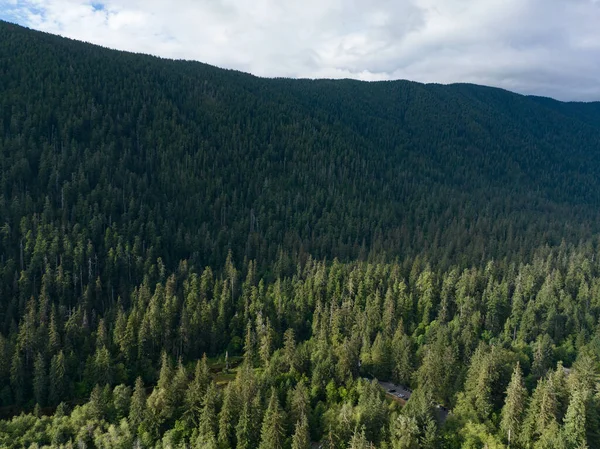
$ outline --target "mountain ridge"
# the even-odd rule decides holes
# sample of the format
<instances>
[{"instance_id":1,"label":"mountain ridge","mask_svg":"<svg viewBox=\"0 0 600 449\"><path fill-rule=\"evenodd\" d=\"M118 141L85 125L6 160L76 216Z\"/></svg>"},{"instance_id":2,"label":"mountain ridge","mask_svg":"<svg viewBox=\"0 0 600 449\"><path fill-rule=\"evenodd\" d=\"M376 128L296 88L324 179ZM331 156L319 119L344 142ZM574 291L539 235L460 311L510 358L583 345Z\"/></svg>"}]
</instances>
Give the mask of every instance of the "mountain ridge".
<instances>
[{"instance_id":1,"label":"mountain ridge","mask_svg":"<svg viewBox=\"0 0 600 449\"><path fill-rule=\"evenodd\" d=\"M104 46L100 44L81 40L45 31L35 29L27 26L1 19L0 24L4 27L15 30L27 31L84 45L96 47L103 50L137 56L152 58L167 62L186 63L195 63L208 68L226 71L248 76L263 80L286 80L309 81L315 82L324 81L348 81L369 84L404 83L411 83L424 86L444 86L448 87L457 86L468 86L495 89L516 95L534 99L547 100L563 104L571 104L578 105L582 104L593 105L597 105L600 109L600 100L559 100L555 98L541 95L521 93L503 87L467 82L454 82L450 83L428 82L399 78L400 79L374 80L361 80L353 78L320 78L300 77L300 78L276 76L272 77L253 74L242 70L216 66L199 60L191 59L180 59L160 56L153 54L126 50L122 50Z\"/></svg>"},{"instance_id":2,"label":"mountain ridge","mask_svg":"<svg viewBox=\"0 0 600 449\"><path fill-rule=\"evenodd\" d=\"M154 239L137 225L134 233L126 214L129 196L135 209L152 209L152 227L169 229L168 235L195 235L187 250L171 251L183 244L159 246L170 262L191 257L212 263L223 259L223 243L241 258L264 254L271 261L283 246L295 254L302 249L319 257L357 257L363 245L372 253L413 254L420 248L430 248L436 259L448 249L439 240L456 241L456 247L479 260L484 253L506 257L502 245L513 220L536 239L517 237L527 252L540 245L587 239L595 226L600 196L600 130L595 120L600 103L581 104L529 97L496 88L467 84L441 85L402 81L363 82L351 80L266 79L197 62L173 60L112 50L4 23L0 24L3 134L15 149L21 146L14 135L28 133L30 148L7 153L5 163L24 168L22 174L5 172L4 197L23 196L14 186L28 187L37 211L42 211L44 196L57 205L64 186L73 184L71 167L96 196L83 196L104 228L114 217L127 231L132 245L135 234ZM108 187L121 199L98 204ZM78 213L71 212L71 226L79 222ZM190 218L188 210L209 211ZM102 247L100 233L91 240ZM165 220L166 211L172 211L173 219Z\"/></svg>"}]
</instances>

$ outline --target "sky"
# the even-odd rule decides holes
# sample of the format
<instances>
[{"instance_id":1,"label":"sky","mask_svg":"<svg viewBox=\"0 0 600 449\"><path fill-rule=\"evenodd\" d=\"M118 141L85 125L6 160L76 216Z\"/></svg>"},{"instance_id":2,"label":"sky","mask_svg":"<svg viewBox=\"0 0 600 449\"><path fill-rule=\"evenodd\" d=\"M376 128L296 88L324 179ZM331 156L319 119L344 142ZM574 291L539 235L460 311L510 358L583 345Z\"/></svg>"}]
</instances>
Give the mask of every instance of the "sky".
<instances>
[{"instance_id":1,"label":"sky","mask_svg":"<svg viewBox=\"0 0 600 449\"><path fill-rule=\"evenodd\" d=\"M0 0L0 18L32 28L113 48L177 59L197 60L221 67L230 68L268 77L323 78L351 78L370 81L397 79L442 83L465 82L495 86L522 93L548 96L563 100L600 100L600 0Z\"/></svg>"}]
</instances>

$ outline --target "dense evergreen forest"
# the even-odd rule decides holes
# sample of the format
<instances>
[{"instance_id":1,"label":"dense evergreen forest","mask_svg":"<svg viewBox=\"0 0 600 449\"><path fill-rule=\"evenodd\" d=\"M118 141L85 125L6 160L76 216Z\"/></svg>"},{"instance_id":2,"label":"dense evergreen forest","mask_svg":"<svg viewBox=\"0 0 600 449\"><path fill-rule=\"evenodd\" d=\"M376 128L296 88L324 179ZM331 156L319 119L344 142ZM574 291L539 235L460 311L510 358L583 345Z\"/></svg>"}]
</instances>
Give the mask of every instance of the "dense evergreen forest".
<instances>
[{"instance_id":1,"label":"dense evergreen forest","mask_svg":"<svg viewBox=\"0 0 600 449\"><path fill-rule=\"evenodd\" d=\"M365 83L353 81L266 79L200 64L113 51L0 22L0 448L110 448L309 449L313 443L328 449L508 448L573 449L600 447L600 103L565 103L474 85L426 85L404 81ZM380 388L379 379L412 389L411 399L401 400Z\"/></svg>"}]
</instances>

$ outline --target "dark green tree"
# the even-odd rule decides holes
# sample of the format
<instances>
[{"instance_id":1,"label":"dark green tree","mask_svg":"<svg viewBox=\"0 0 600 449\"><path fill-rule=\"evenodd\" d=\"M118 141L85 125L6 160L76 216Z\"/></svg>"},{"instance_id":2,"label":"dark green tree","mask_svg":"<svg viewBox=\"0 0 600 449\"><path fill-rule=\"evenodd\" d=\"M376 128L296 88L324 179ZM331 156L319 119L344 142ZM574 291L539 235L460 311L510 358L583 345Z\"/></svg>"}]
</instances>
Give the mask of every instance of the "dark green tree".
<instances>
[{"instance_id":1,"label":"dark green tree","mask_svg":"<svg viewBox=\"0 0 600 449\"><path fill-rule=\"evenodd\" d=\"M297 421L292 439L292 449L309 449L311 446L309 427L307 416L303 414L298 421Z\"/></svg>"},{"instance_id":2,"label":"dark green tree","mask_svg":"<svg viewBox=\"0 0 600 449\"><path fill-rule=\"evenodd\" d=\"M284 419L283 412L280 407L278 398L275 390L273 388L263 421L259 449L281 449L283 446L285 434L284 433Z\"/></svg>"},{"instance_id":3,"label":"dark green tree","mask_svg":"<svg viewBox=\"0 0 600 449\"><path fill-rule=\"evenodd\" d=\"M521 438L520 434L527 407L528 394L524 384L521 368L518 362L513 372L506 394L504 405L502 409L500 427L502 432L509 444L514 441L519 441Z\"/></svg>"},{"instance_id":4,"label":"dark green tree","mask_svg":"<svg viewBox=\"0 0 600 449\"><path fill-rule=\"evenodd\" d=\"M141 377L137 377L131 400L128 421L131 428L135 434L140 425L145 421L147 416L146 399L146 391Z\"/></svg>"},{"instance_id":5,"label":"dark green tree","mask_svg":"<svg viewBox=\"0 0 600 449\"><path fill-rule=\"evenodd\" d=\"M44 358L42 354L38 352L34 364L34 375L33 382L34 398L37 404L44 406L46 402L46 396L48 388L48 378L46 370L46 364Z\"/></svg>"}]
</instances>

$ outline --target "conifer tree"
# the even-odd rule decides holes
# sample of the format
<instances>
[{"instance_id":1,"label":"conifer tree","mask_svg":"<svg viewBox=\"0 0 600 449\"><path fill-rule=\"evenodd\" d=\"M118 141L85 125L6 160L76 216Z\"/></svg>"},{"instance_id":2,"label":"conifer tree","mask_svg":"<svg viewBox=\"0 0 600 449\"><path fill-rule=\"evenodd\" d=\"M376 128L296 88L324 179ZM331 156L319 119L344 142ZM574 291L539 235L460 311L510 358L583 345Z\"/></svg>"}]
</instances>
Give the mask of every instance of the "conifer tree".
<instances>
[{"instance_id":1,"label":"conifer tree","mask_svg":"<svg viewBox=\"0 0 600 449\"><path fill-rule=\"evenodd\" d=\"M188 381L187 372L185 368L181 359L179 359L177 369L174 374L171 384L172 395L172 399L175 409L179 412L183 407L187 389L188 387Z\"/></svg>"},{"instance_id":2,"label":"conifer tree","mask_svg":"<svg viewBox=\"0 0 600 449\"><path fill-rule=\"evenodd\" d=\"M348 449L372 449L372 446L367 439L365 435L365 430L363 429L359 432L357 427L348 445Z\"/></svg>"},{"instance_id":3,"label":"conifer tree","mask_svg":"<svg viewBox=\"0 0 600 449\"><path fill-rule=\"evenodd\" d=\"M524 446L530 446L546 432L546 436L555 434L554 429L558 429L556 417L557 407L556 397L549 383L546 379L540 379L531 397L521 432L521 439Z\"/></svg>"},{"instance_id":4,"label":"conifer tree","mask_svg":"<svg viewBox=\"0 0 600 449\"><path fill-rule=\"evenodd\" d=\"M146 391L141 377L137 377L131 401L129 416L129 423L132 430L137 434L137 430L141 423L145 421L146 417Z\"/></svg>"},{"instance_id":5,"label":"conifer tree","mask_svg":"<svg viewBox=\"0 0 600 449\"><path fill-rule=\"evenodd\" d=\"M54 405L59 403L65 396L67 386L65 357L62 350L51 359L50 376L49 403Z\"/></svg>"},{"instance_id":6,"label":"conifer tree","mask_svg":"<svg viewBox=\"0 0 600 449\"><path fill-rule=\"evenodd\" d=\"M110 354L105 345L100 345L96 351L93 364L94 368L94 372L95 382L101 385L112 384L112 370L111 365Z\"/></svg>"},{"instance_id":7,"label":"conifer tree","mask_svg":"<svg viewBox=\"0 0 600 449\"><path fill-rule=\"evenodd\" d=\"M288 369L292 372L296 371L296 344L294 330L290 328L285 331L284 336L284 358L287 365Z\"/></svg>"},{"instance_id":8,"label":"conifer tree","mask_svg":"<svg viewBox=\"0 0 600 449\"><path fill-rule=\"evenodd\" d=\"M14 400L17 405L21 405L24 400L25 394L25 372L24 361L20 350L16 348L12 359L10 371L10 383Z\"/></svg>"},{"instance_id":9,"label":"conifer tree","mask_svg":"<svg viewBox=\"0 0 600 449\"><path fill-rule=\"evenodd\" d=\"M46 366L44 358L41 353L38 352L34 364L34 371L33 386L34 398L37 404L41 406L45 405L47 388L48 386L48 379L46 371Z\"/></svg>"},{"instance_id":10,"label":"conifer tree","mask_svg":"<svg viewBox=\"0 0 600 449\"><path fill-rule=\"evenodd\" d=\"M580 389L576 389L572 392L571 397L564 421L564 435L570 449L583 449L588 447L586 437L586 407L584 394Z\"/></svg>"},{"instance_id":11,"label":"conifer tree","mask_svg":"<svg viewBox=\"0 0 600 449\"><path fill-rule=\"evenodd\" d=\"M289 394L290 412L292 422L298 422L302 416L309 416L310 412L310 401L306 385L302 379L296 386Z\"/></svg>"},{"instance_id":12,"label":"conifer tree","mask_svg":"<svg viewBox=\"0 0 600 449\"><path fill-rule=\"evenodd\" d=\"M520 438L520 433L527 406L527 391L524 385L522 373L519 362L514 369L506 394L505 402L501 414L501 420L500 427L509 444L513 441L518 441Z\"/></svg>"},{"instance_id":13,"label":"conifer tree","mask_svg":"<svg viewBox=\"0 0 600 449\"><path fill-rule=\"evenodd\" d=\"M186 421L197 427L204 402L204 397L210 383L210 374L205 353L201 360L197 360L194 373L194 377L187 387L184 398L185 406L184 416Z\"/></svg>"},{"instance_id":14,"label":"conifer tree","mask_svg":"<svg viewBox=\"0 0 600 449\"><path fill-rule=\"evenodd\" d=\"M117 306L116 319L115 317L114 324L113 333L112 339L115 345L117 345L122 353L126 355L129 351L129 348L126 347L127 342L125 337L127 328L127 317L123 308L122 304L120 302Z\"/></svg>"},{"instance_id":15,"label":"conifer tree","mask_svg":"<svg viewBox=\"0 0 600 449\"><path fill-rule=\"evenodd\" d=\"M380 379L389 379L391 374L391 360L389 346L386 337L380 332L378 332L371 348L371 363L374 376Z\"/></svg>"},{"instance_id":16,"label":"conifer tree","mask_svg":"<svg viewBox=\"0 0 600 449\"><path fill-rule=\"evenodd\" d=\"M533 356L532 373L539 378L545 375L551 365L552 347L553 343L551 337L547 334L543 334L538 337L533 348Z\"/></svg>"},{"instance_id":17,"label":"conifer tree","mask_svg":"<svg viewBox=\"0 0 600 449\"><path fill-rule=\"evenodd\" d=\"M420 444L422 449L436 449L439 447L438 440L438 429L436 421L430 417L425 424L423 434L420 439Z\"/></svg>"},{"instance_id":18,"label":"conifer tree","mask_svg":"<svg viewBox=\"0 0 600 449\"><path fill-rule=\"evenodd\" d=\"M337 447L337 443L334 434L332 425L330 425L324 438L322 441L322 449L336 449Z\"/></svg>"},{"instance_id":19,"label":"conifer tree","mask_svg":"<svg viewBox=\"0 0 600 449\"><path fill-rule=\"evenodd\" d=\"M240 416L235 429L236 449L250 449L253 447L254 443L253 435L252 410L251 404L245 402L243 406Z\"/></svg>"},{"instance_id":20,"label":"conifer tree","mask_svg":"<svg viewBox=\"0 0 600 449\"><path fill-rule=\"evenodd\" d=\"M300 419L296 424L294 433L292 439L292 449L309 449L311 446L310 435L308 421L307 417L303 414Z\"/></svg>"},{"instance_id":21,"label":"conifer tree","mask_svg":"<svg viewBox=\"0 0 600 449\"><path fill-rule=\"evenodd\" d=\"M106 405L103 398L102 389L97 383L93 389L90 396L88 403L89 410L91 415L94 419L99 420L103 419L106 411Z\"/></svg>"},{"instance_id":22,"label":"conifer tree","mask_svg":"<svg viewBox=\"0 0 600 449\"><path fill-rule=\"evenodd\" d=\"M270 359L272 350L273 331L270 324L269 320L267 320L267 323L263 332L260 338L259 354L262 362L263 367L267 368L269 364Z\"/></svg>"},{"instance_id":23,"label":"conifer tree","mask_svg":"<svg viewBox=\"0 0 600 449\"><path fill-rule=\"evenodd\" d=\"M175 402L174 391L172 383L173 374L167 354L163 351L159 377L156 388L152 392L147 401L148 415L148 422L153 435L158 435L164 423L171 419L174 415L176 403Z\"/></svg>"},{"instance_id":24,"label":"conifer tree","mask_svg":"<svg viewBox=\"0 0 600 449\"><path fill-rule=\"evenodd\" d=\"M254 364L255 351L254 334L252 330L252 325L250 321L248 321L246 329L246 336L244 346L244 364L249 366L253 366Z\"/></svg>"},{"instance_id":25,"label":"conifer tree","mask_svg":"<svg viewBox=\"0 0 600 449\"><path fill-rule=\"evenodd\" d=\"M60 349L61 345L61 341L59 332L58 327L58 319L55 305L53 303L50 318L50 323L48 329L48 341L47 339L48 347L48 351L51 356L55 355Z\"/></svg>"},{"instance_id":26,"label":"conifer tree","mask_svg":"<svg viewBox=\"0 0 600 449\"><path fill-rule=\"evenodd\" d=\"M558 422L560 422L564 419L570 400L570 395L567 377L561 361L559 362L556 368L548 374L548 383L554 397L556 404L555 416Z\"/></svg>"},{"instance_id":27,"label":"conifer tree","mask_svg":"<svg viewBox=\"0 0 600 449\"><path fill-rule=\"evenodd\" d=\"M393 379L397 382L405 385L409 384L413 373L413 360L412 345L409 337L405 333L401 322L393 336L391 353L392 373Z\"/></svg>"},{"instance_id":28,"label":"conifer tree","mask_svg":"<svg viewBox=\"0 0 600 449\"><path fill-rule=\"evenodd\" d=\"M223 402L218 418L218 444L221 449L227 449L231 447L235 432L236 418L235 409L235 401L233 387L233 383L229 383L225 388L223 396Z\"/></svg>"},{"instance_id":29,"label":"conifer tree","mask_svg":"<svg viewBox=\"0 0 600 449\"><path fill-rule=\"evenodd\" d=\"M194 380L199 390L203 395L207 391L209 386L211 382L211 376L206 353L204 353L202 358L196 366Z\"/></svg>"},{"instance_id":30,"label":"conifer tree","mask_svg":"<svg viewBox=\"0 0 600 449\"><path fill-rule=\"evenodd\" d=\"M280 449L283 447L284 437L284 424L283 413L280 407L275 389L272 389L271 396L264 416L261 433L261 439L259 449Z\"/></svg>"},{"instance_id":31,"label":"conifer tree","mask_svg":"<svg viewBox=\"0 0 600 449\"><path fill-rule=\"evenodd\" d=\"M213 386L211 385L206 394L204 404L200 418L198 429L198 434L196 442L196 447L199 449L217 449L216 424L215 403L215 399L216 392Z\"/></svg>"},{"instance_id":32,"label":"conifer tree","mask_svg":"<svg viewBox=\"0 0 600 449\"><path fill-rule=\"evenodd\" d=\"M108 346L108 334L105 323L104 318L101 318L98 323L96 334L96 346L97 348L104 347Z\"/></svg>"},{"instance_id":33,"label":"conifer tree","mask_svg":"<svg viewBox=\"0 0 600 449\"><path fill-rule=\"evenodd\" d=\"M419 276L416 283L416 289L418 301L417 302L417 312L422 324L425 325L429 324L432 316L432 312L435 304L433 278L433 274L428 266Z\"/></svg>"},{"instance_id":34,"label":"conifer tree","mask_svg":"<svg viewBox=\"0 0 600 449\"><path fill-rule=\"evenodd\" d=\"M414 418L400 414L394 419L393 419L390 425L390 436L392 449L419 449L419 428L417 422Z\"/></svg>"}]
</instances>

